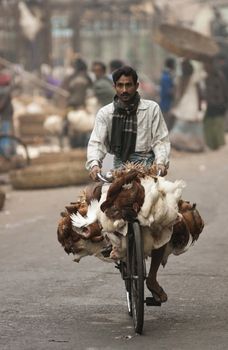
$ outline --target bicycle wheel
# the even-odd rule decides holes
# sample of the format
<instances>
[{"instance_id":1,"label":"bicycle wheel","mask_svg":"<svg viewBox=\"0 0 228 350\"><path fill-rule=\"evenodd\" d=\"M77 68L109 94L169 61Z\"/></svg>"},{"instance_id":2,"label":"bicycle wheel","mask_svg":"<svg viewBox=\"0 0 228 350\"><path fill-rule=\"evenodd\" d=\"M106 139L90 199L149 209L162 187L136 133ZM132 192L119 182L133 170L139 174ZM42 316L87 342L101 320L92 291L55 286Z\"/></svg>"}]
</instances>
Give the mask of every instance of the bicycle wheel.
<instances>
[{"instance_id":1,"label":"bicycle wheel","mask_svg":"<svg viewBox=\"0 0 228 350\"><path fill-rule=\"evenodd\" d=\"M145 279L144 273L145 269L144 266L143 247L142 249L141 231L138 222L134 222L132 226L133 236L131 251L131 292L132 312L134 328L136 333L141 334L143 329L144 317L144 277Z\"/></svg>"},{"instance_id":2,"label":"bicycle wheel","mask_svg":"<svg viewBox=\"0 0 228 350\"><path fill-rule=\"evenodd\" d=\"M16 168L21 168L27 165L29 165L30 161L30 159L27 148L26 144L19 138L13 135L5 134L0 134L0 156L8 162L12 163L12 165Z\"/></svg>"}]
</instances>

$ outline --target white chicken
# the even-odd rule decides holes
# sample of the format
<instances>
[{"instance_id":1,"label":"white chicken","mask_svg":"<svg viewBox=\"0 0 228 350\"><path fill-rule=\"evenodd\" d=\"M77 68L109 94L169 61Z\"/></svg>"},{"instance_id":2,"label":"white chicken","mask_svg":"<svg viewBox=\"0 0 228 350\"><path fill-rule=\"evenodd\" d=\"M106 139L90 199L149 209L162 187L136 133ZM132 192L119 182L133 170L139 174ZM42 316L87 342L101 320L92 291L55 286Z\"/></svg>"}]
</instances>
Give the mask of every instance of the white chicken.
<instances>
[{"instance_id":1,"label":"white chicken","mask_svg":"<svg viewBox=\"0 0 228 350\"><path fill-rule=\"evenodd\" d=\"M50 134L54 136L58 136L62 134L63 130L63 119L61 116L57 115L51 115L47 117L43 125L45 130L49 132Z\"/></svg>"},{"instance_id":2,"label":"white chicken","mask_svg":"<svg viewBox=\"0 0 228 350\"><path fill-rule=\"evenodd\" d=\"M77 110L73 110L68 113L67 117L71 131L82 132L88 132L92 131L94 123L95 117L95 115L93 114L88 113L85 109L81 109Z\"/></svg>"},{"instance_id":3,"label":"white chicken","mask_svg":"<svg viewBox=\"0 0 228 350\"><path fill-rule=\"evenodd\" d=\"M146 226L153 227L153 225L164 227L168 227L174 224L178 214L178 202L181 197L183 189L185 187L185 183L182 180L173 182L168 181L161 177L158 177L156 180L150 177L145 178L147 179L141 179L141 183L145 190L145 197L143 205L138 215L138 219L141 225L142 226Z\"/></svg>"},{"instance_id":4,"label":"white chicken","mask_svg":"<svg viewBox=\"0 0 228 350\"><path fill-rule=\"evenodd\" d=\"M70 216L71 218L72 225L72 229L83 236L85 236L83 233L83 229L91 224L96 222L97 220L97 213L99 209L99 202L96 200L92 200L88 208L86 216L82 216L78 211L76 214L74 213Z\"/></svg>"}]
</instances>

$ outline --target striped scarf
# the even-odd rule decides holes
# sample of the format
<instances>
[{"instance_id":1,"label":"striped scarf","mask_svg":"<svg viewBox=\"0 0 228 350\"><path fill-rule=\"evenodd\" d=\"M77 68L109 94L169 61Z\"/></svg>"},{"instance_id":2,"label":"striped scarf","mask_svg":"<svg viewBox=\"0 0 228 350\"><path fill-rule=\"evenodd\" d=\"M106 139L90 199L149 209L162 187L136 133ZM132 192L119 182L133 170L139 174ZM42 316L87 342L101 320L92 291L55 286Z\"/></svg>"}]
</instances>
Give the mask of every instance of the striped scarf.
<instances>
[{"instance_id":1,"label":"striped scarf","mask_svg":"<svg viewBox=\"0 0 228 350\"><path fill-rule=\"evenodd\" d=\"M137 117L136 113L140 99L140 96L137 91L135 95L127 105L124 105L122 101L116 95L114 98L114 109L112 122L111 141L111 151L115 156L119 158L124 162L126 162L131 154L135 152L136 139L137 133Z\"/></svg>"}]
</instances>

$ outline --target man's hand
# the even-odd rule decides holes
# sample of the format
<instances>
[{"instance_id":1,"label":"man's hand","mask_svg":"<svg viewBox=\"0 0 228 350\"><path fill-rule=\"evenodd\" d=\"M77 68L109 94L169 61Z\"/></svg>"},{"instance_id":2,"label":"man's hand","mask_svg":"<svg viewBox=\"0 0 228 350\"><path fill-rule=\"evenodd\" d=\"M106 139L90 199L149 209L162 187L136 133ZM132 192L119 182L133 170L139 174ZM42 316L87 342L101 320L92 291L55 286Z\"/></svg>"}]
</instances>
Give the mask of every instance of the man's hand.
<instances>
[{"instance_id":1,"label":"man's hand","mask_svg":"<svg viewBox=\"0 0 228 350\"><path fill-rule=\"evenodd\" d=\"M163 164L155 164L154 163L157 174L159 174L161 176L165 176L167 173L167 167Z\"/></svg>"},{"instance_id":2,"label":"man's hand","mask_svg":"<svg viewBox=\"0 0 228 350\"><path fill-rule=\"evenodd\" d=\"M91 179L94 181L98 181L97 174L98 173L102 172L101 171L101 168L98 166L96 165L92 167L89 174Z\"/></svg>"}]
</instances>

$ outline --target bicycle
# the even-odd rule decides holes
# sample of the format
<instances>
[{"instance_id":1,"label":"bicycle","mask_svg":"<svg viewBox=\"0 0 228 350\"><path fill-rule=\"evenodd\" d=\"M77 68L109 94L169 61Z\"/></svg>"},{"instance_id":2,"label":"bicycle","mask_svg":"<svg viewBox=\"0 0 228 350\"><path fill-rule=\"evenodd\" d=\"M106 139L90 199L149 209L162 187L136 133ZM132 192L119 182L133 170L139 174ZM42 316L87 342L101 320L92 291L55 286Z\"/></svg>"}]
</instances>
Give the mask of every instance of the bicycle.
<instances>
[{"instance_id":1,"label":"bicycle","mask_svg":"<svg viewBox=\"0 0 228 350\"><path fill-rule=\"evenodd\" d=\"M14 164L16 168L20 168L26 166L30 164L30 159L28 151L27 146L20 138L14 135L10 134L8 134L0 133L0 158L1 156L5 162Z\"/></svg>"},{"instance_id":2,"label":"bicycle","mask_svg":"<svg viewBox=\"0 0 228 350\"><path fill-rule=\"evenodd\" d=\"M125 284L128 314L132 317L134 329L137 334L142 334L143 330L144 320L144 303L148 306L161 306L161 303L156 301L153 297L144 298L144 286L146 278L146 266L143 249L143 242L141 230L139 222L137 220L128 223L128 232L126 236L126 258L122 260L118 263L116 263L116 268L120 270L121 276ZM106 175L98 174L99 180L105 183L112 183L112 177L109 171Z\"/></svg>"}]
</instances>

